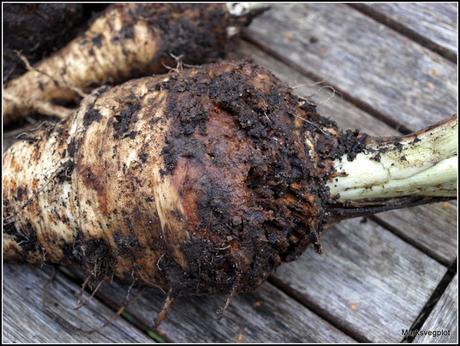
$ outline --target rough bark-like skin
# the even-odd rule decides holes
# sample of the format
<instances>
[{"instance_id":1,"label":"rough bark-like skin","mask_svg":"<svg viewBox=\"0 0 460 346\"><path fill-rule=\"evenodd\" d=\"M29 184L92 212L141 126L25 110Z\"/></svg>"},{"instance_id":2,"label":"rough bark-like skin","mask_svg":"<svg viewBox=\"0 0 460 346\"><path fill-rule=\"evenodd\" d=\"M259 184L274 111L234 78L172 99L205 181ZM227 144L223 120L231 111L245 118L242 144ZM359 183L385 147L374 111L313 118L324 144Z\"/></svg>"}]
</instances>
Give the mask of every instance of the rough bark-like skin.
<instances>
[{"instance_id":1,"label":"rough bark-like skin","mask_svg":"<svg viewBox=\"0 0 460 346\"><path fill-rule=\"evenodd\" d=\"M75 115L53 127L46 127L24 137L4 154L3 196L4 200L4 255L6 259L22 259L29 262L78 263L97 280L114 275L128 280L135 278L142 284L170 289L176 294L195 294L249 291L260 285L279 264L297 258L310 242L319 245L319 234L327 219L325 204L329 198L326 182L334 174L330 163L352 144L356 147L362 139L358 134L341 134L333 123L319 116L314 107L294 96L291 91L268 71L249 62L235 62L209 65L159 77L141 78L107 90L98 90L83 100L81 108Z\"/></svg>"},{"instance_id":2,"label":"rough bark-like skin","mask_svg":"<svg viewBox=\"0 0 460 346\"><path fill-rule=\"evenodd\" d=\"M87 90L99 85L123 81L131 78L166 71L164 65L173 66L177 65L171 55L183 56L183 62L190 64L201 64L223 58L227 39L227 28L231 23L225 4L141 4L114 4L95 20L86 32L72 41L65 47L36 66L37 71L30 71L18 78L9 82L5 89L6 93L21 99L48 101L56 100L69 102L78 99L78 95L69 86ZM17 103L8 98L3 99L3 120L6 124L20 117L33 113L30 102ZM248 22L236 23L242 26Z\"/></svg>"}]
</instances>

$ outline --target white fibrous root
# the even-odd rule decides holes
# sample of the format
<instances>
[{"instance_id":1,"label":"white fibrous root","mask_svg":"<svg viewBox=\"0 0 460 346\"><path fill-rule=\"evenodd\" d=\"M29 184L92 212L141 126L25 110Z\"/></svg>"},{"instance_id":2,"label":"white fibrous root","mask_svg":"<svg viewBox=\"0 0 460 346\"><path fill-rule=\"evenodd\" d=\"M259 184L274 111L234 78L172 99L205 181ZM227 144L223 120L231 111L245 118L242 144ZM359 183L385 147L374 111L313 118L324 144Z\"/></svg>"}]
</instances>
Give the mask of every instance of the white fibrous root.
<instances>
[{"instance_id":1,"label":"white fibrous root","mask_svg":"<svg viewBox=\"0 0 460 346\"><path fill-rule=\"evenodd\" d=\"M456 198L457 194L457 173L458 121L456 115L446 121L409 135L396 138L373 139L365 152L359 153L352 161L345 155L334 162L337 174L328 184L331 196L340 202L368 200L376 200L408 196Z\"/></svg>"}]
</instances>

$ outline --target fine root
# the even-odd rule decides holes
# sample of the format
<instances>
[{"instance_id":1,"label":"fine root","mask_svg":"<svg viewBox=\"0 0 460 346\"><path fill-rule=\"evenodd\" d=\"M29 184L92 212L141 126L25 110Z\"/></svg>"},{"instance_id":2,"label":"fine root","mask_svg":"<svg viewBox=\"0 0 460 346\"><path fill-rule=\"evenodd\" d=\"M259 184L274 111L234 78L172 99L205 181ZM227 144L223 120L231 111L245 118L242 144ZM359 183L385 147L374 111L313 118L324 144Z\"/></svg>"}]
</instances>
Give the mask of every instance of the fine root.
<instances>
[{"instance_id":1,"label":"fine root","mask_svg":"<svg viewBox=\"0 0 460 346\"><path fill-rule=\"evenodd\" d=\"M105 281L106 280L100 280L100 281L94 289L89 297L88 297L82 301L79 299L80 302L77 305L74 309L77 310L86 305L88 301L90 301L95 295ZM81 294L80 297L81 299Z\"/></svg>"},{"instance_id":2,"label":"fine root","mask_svg":"<svg viewBox=\"0 0 460 346\"><path fill-rule=\"evenodd\" d=\"M174 301L173 293L171 289L170 289L164 301L162 308L154 321L154 327L156 330L165 319Z\"/></svg>"}]
</instances>

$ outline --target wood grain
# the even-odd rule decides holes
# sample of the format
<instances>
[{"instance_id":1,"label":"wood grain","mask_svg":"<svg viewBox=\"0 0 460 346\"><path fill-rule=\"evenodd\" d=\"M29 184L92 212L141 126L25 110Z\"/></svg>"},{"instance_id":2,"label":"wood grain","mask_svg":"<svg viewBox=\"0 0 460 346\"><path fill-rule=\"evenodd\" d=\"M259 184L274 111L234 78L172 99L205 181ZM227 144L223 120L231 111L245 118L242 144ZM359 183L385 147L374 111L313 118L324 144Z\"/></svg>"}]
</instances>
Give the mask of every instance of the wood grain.
<instances>
[{"instance_id":1,"label":"wood grain","mask_svg":"<svg viewBox=\"0 0 460 346\"><path fill-rule=\"evenodd\" d=\"M397 210L377 214L376 217L405 239L409 239L425 252L448 267L457 257L457 245L458 241L457 220L457 202L454 201Z\"/></svg>"},{"instance_id":2,"label":"wood grain","mask_svg":"<svg viewBox=\"0 0 460 346\"><path fill-rule=\"evenodd\" d=\"M233 298L228 308L220 320L218 312L224 307L227 297L221 295L197 297L183 297L177 298L170 311L167 318L159 327L159 333L163 334L168 341L189 343L202 342L354 342L352 339L270 284L266 283L255 292L239 295ZM128 313L132 315L141 325L151 326L157 313L161 308L165 295L156 289L145 289L138 300L127 308ZM108 286L103 286L97 295L108 304L117 306L124 298L126 294L126 287L115 284Z\"/></svg>"},{"instance_id":3,"label":"wood grain","mask_svg":"<svg viewBox=\"0 0 460 346\"><path fill-rule=\"evenodd\" d=\"M457 107L457 87L456 66L437 54L427 49L348 6L340 4L329 4L310 3L306 4L274 4L272 9L254 20L247 32L250 38L286 60L330 83L367 107L375 109L377 113L412 130L431 124L453 114Z\"/></svg>"},{"instance_id":4,"label":"wood grain","mask_svg":"<svg viewBox=\"0 0 460 346\"><path fill-rule=\"evenodd\" d=\"M359 9L380 21L386 23L395 29L418 41L429 48L442 54L448 58L455 61L458 49L457 36L457 20L458 6L454 3L444 3L438 2L436 3L369 3L353 4L354 7Z\"/></svg>"},{"instance_id":5,"label":"wood grain","mask_svg":"<svg viewBox=\"0 0 460 346\"><path fill-rule=\"evenodd\" d=\"M458 321L457 317L458 309L458 277L456 274L443 294L430 315L421 328L422 331L443 331L441 330L449 331L448 335L433 336L425 335L418 335L414 340L415 343L457 343L458 339Z\"/></svg>"},{"instance_id":6,"label":"wood grain","mask_svg":"<svg viewBox=\"0 0 460 346\"><path fill-rule=\"evenodd\" d=\"M397 342L402 340L401 330L411 326L447 269L443 266L369 220L363 224L357 219L343 222L324 234L322 238L324 253L321 257L310 249L295 262L284 264L275 275L275 281L280 282L301 301L328 316L337 319L336 325L351 331L364 340L375 342Z\"/></svg>"},{"instance_id":7,"label":"wood grain","mask_svg":"<svg viewBox=\"0 0 460 346\"><path fill-rule=\"evenodd\" d=\"M66 343L85 342L92 343L147 342L151 343L153 339L149 338L121 318L104 328L93 333L75 330L75 328L90 330L96 328L112 317L113 312L98 301L93 299L85 306L78 310L73 309L76 305L76 295L80 289L77 285L69 281L62 274L57 273L54 282L45 287L44 286L50 279L50 275L44 271L27 265L4 264L3 269L3 340L8 343Z\"/></svg>"}]
</instances>

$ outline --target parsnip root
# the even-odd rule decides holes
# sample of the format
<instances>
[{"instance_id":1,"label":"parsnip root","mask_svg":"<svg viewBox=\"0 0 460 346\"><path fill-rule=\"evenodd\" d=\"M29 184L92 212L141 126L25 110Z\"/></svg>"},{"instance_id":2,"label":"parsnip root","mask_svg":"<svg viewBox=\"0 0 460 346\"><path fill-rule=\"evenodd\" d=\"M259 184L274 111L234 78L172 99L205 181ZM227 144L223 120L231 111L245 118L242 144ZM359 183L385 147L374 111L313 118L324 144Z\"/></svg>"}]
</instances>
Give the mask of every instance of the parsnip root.
<instances>
[{"instance_id":1,"label":"parsnip root","mask_svg":"<svg viewBox=\"0 0 460 346\"><path fill-rule=\"evenodd\" d=\"M113 276L143 285L161 287L172 298L182 294L235 293L254 290L283 262L295 260L310 243L320 252L320 236L325 227L344 218L405 206L453 198L453 167L447 165L449 174L442 178L439 163L453 159L457 150L453 140L457 128L456 119L409 137L387 139L371 138L362 133L339 130L335 123L320 116L312 104L301 99L268 71L249 62L228 62L170 72L167 76L148 77L131 81L110 89L101 89L84 98L78 111L55 126L42 128L15 144L4 153L2 182L4 207L3 259L80 265L96 282ZM413 179L428 172L434 166L438 173L435 179L425 181L435 186L397 189L386 181ZM362 182L380 188L374 195L373 189L363 189ZM364 167L377 167L370 172Z\"/></svg>"}]
</instances>

